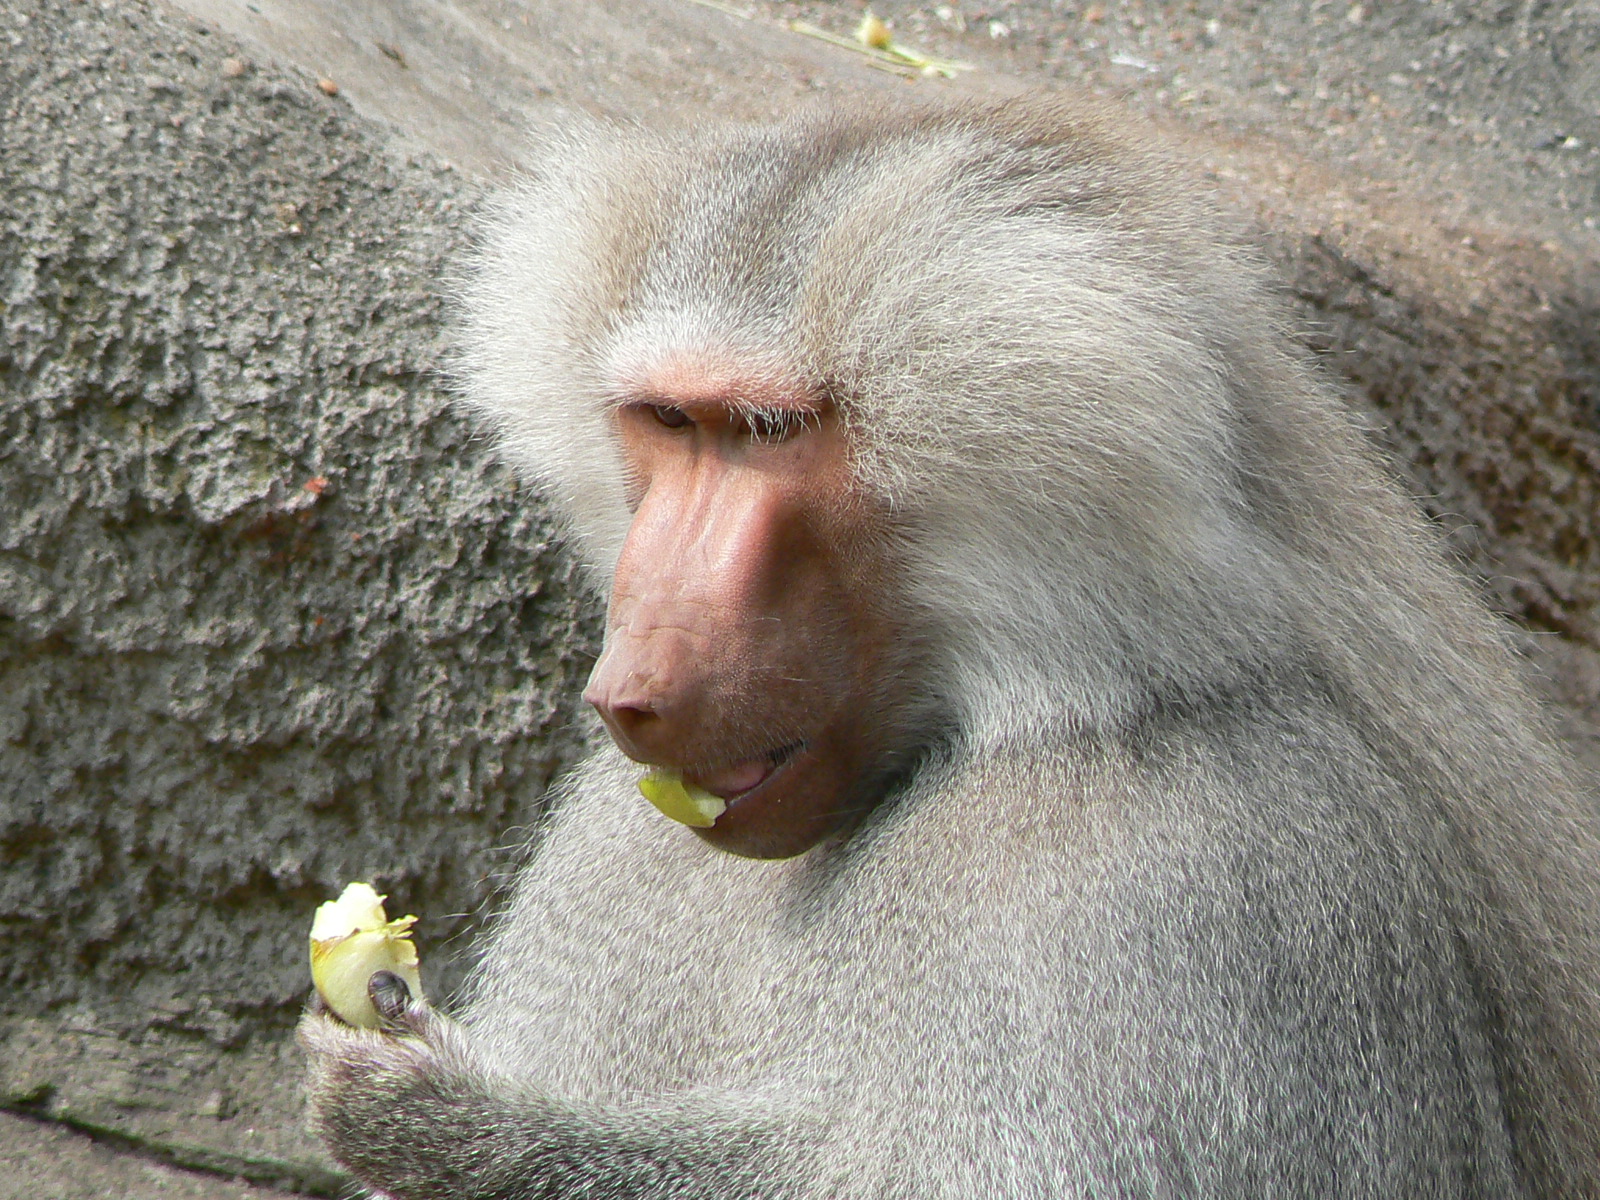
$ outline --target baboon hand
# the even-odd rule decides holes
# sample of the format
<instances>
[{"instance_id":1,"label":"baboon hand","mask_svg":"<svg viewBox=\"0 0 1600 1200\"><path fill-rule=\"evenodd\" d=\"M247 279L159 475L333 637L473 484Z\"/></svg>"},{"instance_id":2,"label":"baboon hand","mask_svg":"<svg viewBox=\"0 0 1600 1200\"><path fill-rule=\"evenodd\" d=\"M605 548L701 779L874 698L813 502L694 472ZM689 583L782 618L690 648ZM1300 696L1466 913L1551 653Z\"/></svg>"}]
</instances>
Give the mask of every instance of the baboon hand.
<instances>
[{"instance_id":1,"label":"baboon hand","mask_svg":"<svg viewBox=\"0 0 1600 1200\"><path fill-rule=\"evenodd\" d=\"M371 1184L396 1197L427 1196L430 1190L415 1187L422 1173L415 1146L417 1128L426 1127L432 1113L471 1094L465 1036L457 1025L423 1000L413 998L404 980L384 970L369 980L369 994L383 1022L378 1030L354 1028L333 1015L314 993L299 1026L297 1039L308 1056L311 1120L336 1160Z\"/></svg>"}]
</instances>

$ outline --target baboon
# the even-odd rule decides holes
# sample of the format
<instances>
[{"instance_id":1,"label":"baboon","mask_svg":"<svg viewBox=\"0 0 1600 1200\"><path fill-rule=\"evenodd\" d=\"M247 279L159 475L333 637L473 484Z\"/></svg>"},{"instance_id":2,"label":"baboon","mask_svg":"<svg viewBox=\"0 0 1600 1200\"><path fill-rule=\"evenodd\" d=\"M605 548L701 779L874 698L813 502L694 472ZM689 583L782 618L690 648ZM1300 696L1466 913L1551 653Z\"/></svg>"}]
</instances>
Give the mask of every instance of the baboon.
<instances>
[{"instance_id":1,"label":"baboon","mask_svg":"<svg viewBox=\"0 0 1600 1200\"><path fill-rule=\"evenodd\" d=\"M610 734L566 783L453 1019L374 977L385 1030L353 1030L316 1011L305 1018L316 1124L333 1152L367 1187L407 1200L470 1198L1515 1197L1597 1196L1597 842L1592 800L1551 741L1496 623L1459 579L1342 404L1294 346L1257 256L1159 147L1072 101L806 110L779 123L657 134L600 127L570 135L497 205L464 286L461 388L555 505L608 610L606 645L586 693ZM638 795L646 767L710 797L709 824L675 825Z\"/></svg>"}]
</instances>

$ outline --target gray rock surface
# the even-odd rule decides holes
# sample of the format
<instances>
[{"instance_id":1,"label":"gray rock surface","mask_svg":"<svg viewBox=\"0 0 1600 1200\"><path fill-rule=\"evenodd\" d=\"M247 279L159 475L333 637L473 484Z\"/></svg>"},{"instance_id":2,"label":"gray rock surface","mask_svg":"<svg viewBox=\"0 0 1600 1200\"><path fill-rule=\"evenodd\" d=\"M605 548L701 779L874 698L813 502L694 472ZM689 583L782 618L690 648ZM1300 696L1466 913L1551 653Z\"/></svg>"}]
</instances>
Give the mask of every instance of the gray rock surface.
<instances>
[{"instance_id":1,"label":"gray rock surface","mask_svg":"<svg viewBox=\"0 0 1600 1200\"><path fill-rule=\"evenodd\" d=\"M197 1171L175 1167L150 1154L97 1140L54 1123L0 1113L0 1200L133 1200L144 1197L159 1197L163 1200L288 1200L292 1193L252 1184L210 1171Z\"/></svg>"},{"instance_id":2,"label":"gray rock surface","mask_svg":"<svg viewBox=\"0 0 1600 1200\"><path fill-rule=\"evenodd\" d=\"M909 80L785 24L796 17L848 34L860 8L830 1L183 0L184 14L153 1L0 0L0 980L0 1106L29 1114L0 1120L0 1196L339 1194L340 1182L300 1127L299 1064L289 1033L305 988L305 928L312 906L352 878L375 878L401 909L418 912L431 992L448 994L474 927L582 732L572 705L592 648L593 620L539 511L448 406L441 380L449 273L482 187L529 153L525 130L583 110L655 122L777 112L817 92L877 96L918 88L997 94L1068 84L1110 95L1181 142L1198 163L1197 181L1258 224L1328 369L1340 377L1493 601L1515 617L1574 749L1600 763L1600 165L1600 22L1580 4L1357 6L1326 1L884 4L901 40L978 65L959 81Z\"/></svg>"},{"instance_id":3,"label":"gray rock surface","mask_svg":"<svg viewBox=\"0 0 1600 1200\"><path fill-rule=\"evenodd\" d=\"M578 599L541 515L449 406L437 372L445 314L440 281L463 238L462 183L444 167L385 158L343 103L303 77L243 63L236 46L159 7L8 2L0 65L0 794L0 1093L10 1104L174 1149L176 1160L332 1189L331 1178L298 1127L298 1062L286 1039L308 984L305 934L312 907L353 878L375 878L400 910L426 912L429 977L441 995L459 975L458 935L487 900L546 784L574 745L571 704L590 646Z\"/></svg>"},{"instance_id":4,"label":"gray rock surface","mask_svg":"<svg viewBox=\"0 0 1600 1200\"><path fill-rule=\"evenodd\" d=\"M892 20L898 38L996 70L1018 71L1116 95L1131 108L1231 142L1244 138L1334 166L1356 187L1382 181L1411 187L1428 221L1498 218L1525 234L1535 230L1593 258L1600 235L1600 6L1571 0L1410 0L1398 4L1361 0L1209 0L1204 4L1159 0L996 0L938 5L905 0L875 0L874 9ZM766 3L771 14L801 12L841 27L854 7L839 1Z\"/></svg>"}]
</instances>

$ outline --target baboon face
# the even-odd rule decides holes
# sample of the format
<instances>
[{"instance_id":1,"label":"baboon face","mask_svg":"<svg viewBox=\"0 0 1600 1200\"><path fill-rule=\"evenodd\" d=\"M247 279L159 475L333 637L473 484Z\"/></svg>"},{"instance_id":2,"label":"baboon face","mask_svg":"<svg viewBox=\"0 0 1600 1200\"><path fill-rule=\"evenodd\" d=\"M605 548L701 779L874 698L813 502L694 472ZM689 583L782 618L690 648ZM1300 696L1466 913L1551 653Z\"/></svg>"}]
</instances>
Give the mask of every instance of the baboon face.
<instances>
[{"instance_id":1,"label":"baboon face","mask_svg":"<svg viewBox=\"0 0 1600 1200\"><path fill-rule=\"evenodd\" d=\"M829 400L715 357L668 355L631 383L612 415L625 466L632 522L615 570L605 647L586 692L622 751L641 763L667 768L726 802L727 808L701 835L720 848L752 857L784 857L800 853L871 805L892 704L881 681L893 627L886 612L887 570L875 526L883 518L854 484L846 426Z\"/></svg>"}]
</instances>

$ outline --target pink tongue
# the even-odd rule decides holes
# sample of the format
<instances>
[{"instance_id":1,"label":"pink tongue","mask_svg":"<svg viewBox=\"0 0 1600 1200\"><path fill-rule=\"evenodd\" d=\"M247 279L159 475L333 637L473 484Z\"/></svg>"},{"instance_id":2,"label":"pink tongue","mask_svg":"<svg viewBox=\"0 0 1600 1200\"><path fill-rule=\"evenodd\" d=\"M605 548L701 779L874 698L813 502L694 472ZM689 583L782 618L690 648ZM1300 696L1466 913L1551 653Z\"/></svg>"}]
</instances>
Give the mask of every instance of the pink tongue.
<instances>
[{"instance_id":1,"label":"pink tongue","mask_svg":"<svg viewBox=\"0 0 1600 1200\"><path fill-rule=\"evenodd\" d=\"M749 790L764 780L771 772L771 767L766 759L757 759L710 775L695 777L689 781L724 800Z\"/></svg>"}]
</instances>

